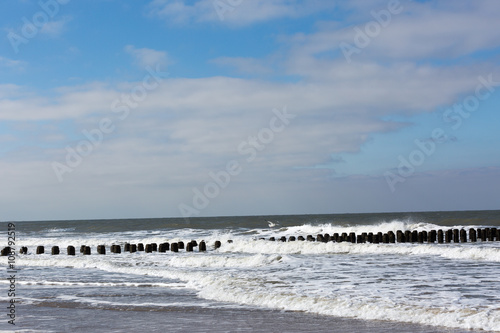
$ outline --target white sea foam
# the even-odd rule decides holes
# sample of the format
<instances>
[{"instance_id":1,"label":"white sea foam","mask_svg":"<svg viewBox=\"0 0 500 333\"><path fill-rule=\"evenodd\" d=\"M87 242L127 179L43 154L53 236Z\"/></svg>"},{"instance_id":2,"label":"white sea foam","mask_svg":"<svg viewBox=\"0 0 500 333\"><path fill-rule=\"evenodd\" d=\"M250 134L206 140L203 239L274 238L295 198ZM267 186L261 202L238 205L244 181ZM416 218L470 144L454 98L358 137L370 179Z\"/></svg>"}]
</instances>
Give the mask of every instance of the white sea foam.
<instances>
[{"instance_id":1,"label":"white sea foam","mask_svg":"<svg viewBox=\"0 0 500 333\"><path fill-rule=\"evenodd\" d=\"M274 242L252 238L343 232L382 232L404 230L449 229L424 223L395 221L376 225L358 226L308 225L270 230L265 228L252 230L253 237L246 232L214 230L191 230L168 235L132 232L125 235L111 234L88 238L81 236L67 239L38 237L21 240L27 244L49 246L51 241L60 246L85 244L91 246L116 242L146 243L196 239L205 239L209 247L208 252L129 253L85 256L49 255L20 255L16 260L18 266L27 268L50 267L56 270L71 267L97 272L122 273L123 280L108 282L104 273L101 280L67 282L54 274L54 279L19 280L20 285L35 286L105 287L109 288L150 286L156 288L182 289L187 288L196 290L200 297L209 300L293 311L303 311L325 315L365 319L387 320L468 329L500 331L500 301L498 273L500 266L500 242L490 242L438 244L375 244L327 243L300 241L290 242ZM77 300L65 296L60 300L124 307L126 304L82 297ZM145 276L158 278L161 282L152 283L127 281L131 274L137 277ZM172 306L176 303L145 302L136 306ZM215 251L213 244L215 240L222 240L222 247Z\"/></svg>"}]
</instances>

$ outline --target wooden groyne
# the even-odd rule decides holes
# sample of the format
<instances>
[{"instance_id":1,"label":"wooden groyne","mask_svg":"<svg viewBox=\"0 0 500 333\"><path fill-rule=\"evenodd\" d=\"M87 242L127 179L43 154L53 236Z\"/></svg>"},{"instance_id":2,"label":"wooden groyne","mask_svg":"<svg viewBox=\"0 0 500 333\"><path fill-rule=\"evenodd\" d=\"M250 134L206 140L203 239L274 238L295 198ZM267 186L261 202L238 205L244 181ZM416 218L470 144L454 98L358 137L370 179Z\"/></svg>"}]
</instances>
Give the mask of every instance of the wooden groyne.
<instances>
[{"instance_id":1,"label":"wooden groyne","mask_svg":"<svg viewBox=\"0 0 500 333\"><path fill-rule=\"evenodd\" d=\"M403 243L425 243L429 244L464 243L470 242L474 243L480 241L485 242L500 241L500 229L494 227L490 228L470 228L468 231L464 229L455 229L422 231L398 230L396 232L390 231L386 233L365 233L357 234L353 232L348 233L318 234L317 235L295 236L269 237L268 241L290 242L303 241L328 243L329 242L342 243L342 242L363 244L362 243L380 244ZM108 247L110 253L119 254L123 252L128 252L132 253L139 252L151 253L156 252L160 253L185 251L186 252L207 252L207 243L203 240L199 242L195 240L187 242L179 241L175 242L151 243L144 245L143 243L133 244L129 243L119 244L114 244L110 246L102 245L98 245L95 252L99 255L105 255ZM80 245L80 253L84 255L91 255L92 251L91 247L86 245ZM1 256L10 256L13 252L12 247L6 247L1 250ZM75 246L69 245L66 250L67 255L76 256ZM60 255L60 248L57 246L52 246L50 250L51 255ZM36 246L36 254L45 254L45 246ZM213 249L219 249L222 245L221 241L215 241L212 246ZM20 247L19 254L28 254L28 247ZM228 240L227 243L232 243L232 240ZM259 240L267 240L264 238L259 238Z\"/></svg>"}]
</instances>

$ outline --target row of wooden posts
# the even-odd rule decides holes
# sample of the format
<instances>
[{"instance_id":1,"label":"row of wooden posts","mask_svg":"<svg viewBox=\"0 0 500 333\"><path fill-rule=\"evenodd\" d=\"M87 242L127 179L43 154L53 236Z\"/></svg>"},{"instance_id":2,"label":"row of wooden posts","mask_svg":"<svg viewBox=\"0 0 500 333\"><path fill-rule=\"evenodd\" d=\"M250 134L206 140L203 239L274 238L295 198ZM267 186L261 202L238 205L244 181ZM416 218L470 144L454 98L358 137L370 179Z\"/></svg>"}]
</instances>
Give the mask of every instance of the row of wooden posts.
<instances>
[{"instance_id":1,"label":"row of wooden posts","mask_svg":"<svg viewBox=\"0 0 500 333\"><path fill-rule=\"evenodd\" d=\"M123 247L124 252L129 252L134 253L143 251L147 253L158 252L162 252L164 253L168 251L177 252L180 250L184 249L188 252L193 252L197 246L199 252L207 252L207 246L205 240L198 243L195 239L191 241L186 243L182 241L169 243L169 242L162 243L158 245L157 243L145 244L141 243L135 244L125 243ZM86 255L90 255L92 251L90 246L82 245L80 247L80 253ZM122 253L122 245L111 245L110 250L111 253ZM97 245L97 254L106 254L106 245ZM76 250L74 246L71 245L67 247L67 255L76 255ZM60 255L60 250L59 246L52 246L51 251L51 255ZM6 247L1 252L1 256L8 256L12 251L10 247ZM45 254L45 246L37 246L36 250L36 254ZM28 247L21 247L19 254L28 254ZM217 241L214 244L215 249L221 247L221 241Z\"/></svg>"},{"instance_id":2,"label":"row of wooden posts","mask_svg":"<svg viewBox=\"0 0 500 333\"><path fill-rule=\"evenodd\" d=\"M284 242L301 241L334 242L367 243L371 243L375 244L382 243L459 243L472 242L477 242L479 239L483 241L500 241L500 229L494 228L489 228L479 229L470 228L468 234L465 229L457 229L422 231L404 231L399 230L395 233L391 231L384 233L380 232L376 233L364 233L356 235L354 232L349 233L319 234L315 237L311 235L297 237L293 236L276 238L271 236L268 241L280 241ZM164 253L168 251L177 252L184 249L188 252L193 252L197 246L199 252L207 252L207 246L205 241L199 241L193 240L186 243L182 241L169 243L167 242L159 244L155 243L147 244L140 243L136 244L125 243L123 247L124 252L139 252L143 251L147 253L156 252L160 252ZM91 254L91 246L82 245L79 252L87 256ZM111 245L110 250L111 253L121 253L122 249L121 245ZM97 245L97 254L106 254L106 245ZM1 252L1 256L6 256L12 253L11 247L5 247ZM67 247L67 255L76 255L75 247L71 245ZM56 255L60 254L60 250L58 246L51 247L51 254ZM38 246L36 249L36 254L41 254L45 253L45 246ZM20 250L20 254L28 254L28 248L23 246ZM215 249L221 247L221 241L215 241L214 246ZM227 241L232 244L232 239ZM266 238L260 238L262 241Z\"/></svg>"},{"instance_id":3,"label":"row of wooden posts","mask_svg":"<svg viewBox=\"0 0 500 333\"><path fill-rule=\"evenodd\" d=\"M362 243L429 243L466 243L468 238L470 242L477 242L479 239L483 241L500 241L500 229L494 228L489 228L479 229L470 228L468 234L465 229L456 229L424 231L419 232L415 230L411 231L408 230L404 231L399 230L395 233L392 231L385 233L380 232L376 233L364 233L356 235L354 232L349 233L334 233L333 235L325 234L318 234L316 238L311 235L297 237L293 236L288 237L288 241L298 241L339 242ZM283 236L280 238L270 237L269 241L279 241L286 242L287 238Z\"/></svg>"}]
</instances>

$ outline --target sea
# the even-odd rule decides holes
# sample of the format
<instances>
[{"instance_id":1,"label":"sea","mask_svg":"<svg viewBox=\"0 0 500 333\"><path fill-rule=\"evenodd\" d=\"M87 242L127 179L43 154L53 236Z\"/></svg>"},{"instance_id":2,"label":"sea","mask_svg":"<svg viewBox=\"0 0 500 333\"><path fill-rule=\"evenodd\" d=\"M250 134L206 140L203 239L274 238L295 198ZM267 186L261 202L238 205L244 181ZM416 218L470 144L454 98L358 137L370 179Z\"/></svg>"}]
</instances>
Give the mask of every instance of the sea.
<instances>
[{"instance_id":1,"label":"sea","mask_svg":"<svg viewBox=\"0 0 500 333\"><path fill-rule=\"evenodd\" d=\"M272 241L268 238L343 233L419 231L500 227L500 211L455 211L443 212L218 217L43 221L1 221L0 227L4 236L2 248L7 245L9 228L15 230L14 257L1 257L4 277L0 284L0 301L3 311L0 332L368 332L500 332L500 241L483 241L460 243L365 243L301 241ZM139 244L187 242L204 240L207 250L199 252L199 245L190 252L182 249L177 252L124 252L124 243ZM91 255L80 254L81 244L91 247ZM121 253L111 253L110 245L121 245ZM106 245L106 254L97 254L97 245ZM61 254L51 255L51 246L59 246ZM69 245L76 247L76 255L67 255ZM45 246L45 254L36 254L36 247ZM20 247L28 247L28 254L19 254ZM12 320L12 301L16 307ZM216 248L216 240L222 245Z\"/></svg>"}]
</instances>

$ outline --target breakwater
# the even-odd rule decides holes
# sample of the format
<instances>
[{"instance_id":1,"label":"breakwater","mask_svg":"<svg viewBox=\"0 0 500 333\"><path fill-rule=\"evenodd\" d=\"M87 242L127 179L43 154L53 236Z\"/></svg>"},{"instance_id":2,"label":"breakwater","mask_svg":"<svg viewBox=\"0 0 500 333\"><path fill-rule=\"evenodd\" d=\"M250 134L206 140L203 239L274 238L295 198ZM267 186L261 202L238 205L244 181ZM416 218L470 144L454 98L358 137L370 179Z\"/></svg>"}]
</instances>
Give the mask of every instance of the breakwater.
<instances>
[{"instance_id":1,"label":"breakwater","mask_svg":"<svg viewBox=\"0 0 500 333\"><path fill-rule=\"evenodd\" d=\"M445 230L440 229L427 231L406 230L391 231L384 233L380 232L376 233L362 233L358 234L351 232L312 235L284 236L279 237L259 238L261 240L280 242L308 241L311 242L335 242L339 243L344 242L361 244L365 243L376 244L409 243L447 244L452 243L481 242L500 241L500 229L492 227L492 228L449 229ZM216 241L209 245L203 240L199 242L195 240L183 241L144 244L142 243L133 244L129 243L106 245L103 244L96 247L94 252L90 246L84 245L80 245L79 252L84 255L98 254L105 255L108 248L110 253L119 254L123 252L127 252L131 253L140 252L150 253L155 252L163 253L168 252L178 252L181 250L188 252L207 252L207 247L215 250L222 246L222 241ZM58 256L61 252L59 246L53 246L47 249L47 253ZM66 255L76 255L77 251L73 244L66 247ZM42 254L46 253L45 246L39 245L34 250L34 254ZM7 256L13 252L13 248L6 247L1 250L1 256ZM20 247L19 254L29 254L28 247ZM227 243L232 243L232 240L228 240Z\"/></svg>"}]
</instances>

